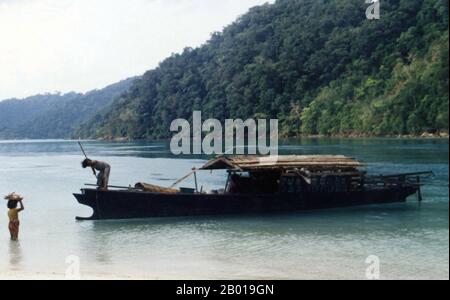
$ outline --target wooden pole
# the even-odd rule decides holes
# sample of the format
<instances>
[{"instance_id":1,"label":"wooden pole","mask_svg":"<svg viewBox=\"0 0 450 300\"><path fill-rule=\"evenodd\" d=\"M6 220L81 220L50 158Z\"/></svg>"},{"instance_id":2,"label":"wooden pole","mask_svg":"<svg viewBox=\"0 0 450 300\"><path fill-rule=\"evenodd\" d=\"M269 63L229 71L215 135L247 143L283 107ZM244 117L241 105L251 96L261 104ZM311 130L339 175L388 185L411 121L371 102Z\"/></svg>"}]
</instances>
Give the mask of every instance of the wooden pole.
<instances>
[{"instance_id":1,"label":"wooden pole","mask_svg":"<svg viewBox=\"0 0 450 300\"><path fill-rule=\"evenodd\" d=\"M421 184L421 181L420 176L417 176L418 190L418 198L419 202L422 202L423 200L421 189L420 182Z\"/></svg>"},{"instance_id":2,"label":"wooden pole","mask_svg":"<svg viewBox=\"0 0 450 300\"><path fill-rule=\"evenodd\" d=\"M231 173L230 175L229 171L228 174L225 186L225 193L227 193L228 188L230 180Z\"/></svg>"},{"instance_id":3,"label":"wooden pole","mask_svg":"<svg viewBox=\"0 0 450 300\"><path fill-rule=\"evenodd\" d=\"M78 141L79 147L80 145L81 150L84 155L86 159L88 159L87 155L80 141ZM94 167L91 167L92 170L95 177L97 177L96 171Z\"/></svg>"},{"instance_id":4,"label":"wooden pole","mask_svg":"<svg viewBox=\"0 0 450 300\"><path fill-rule=\"evenodd\" d=\"M180 183L185 180L195 172L193 171L191 171L191 172L178 180L173 184L168 188L173 188Z\"/></svg>"},{"instance_id":5,"label":"wooden pole","mask_svg":"<svg viewBox=\"0 0 450 300\"><path fill-rule=\"evenodd\" d=\"M195 182L195 188L197 193L199 192L198 187L197 175L196 170L197 172L196 168L191 169L193 170Z\"/></svg>"}]
</instances>

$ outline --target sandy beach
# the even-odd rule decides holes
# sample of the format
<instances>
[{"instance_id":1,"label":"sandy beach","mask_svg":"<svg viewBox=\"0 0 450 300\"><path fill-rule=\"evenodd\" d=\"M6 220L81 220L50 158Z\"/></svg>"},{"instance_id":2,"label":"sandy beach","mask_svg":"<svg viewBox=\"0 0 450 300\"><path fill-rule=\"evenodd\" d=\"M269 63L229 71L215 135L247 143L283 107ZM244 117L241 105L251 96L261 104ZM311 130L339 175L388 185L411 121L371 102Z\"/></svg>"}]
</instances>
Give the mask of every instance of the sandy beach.
<instances>
[{"instance_id":1,"label":"sandy beach","mask_svg":"<svg viewBox=\"0 0 450 300\"><path fill-rule=\"evenodd\" d=\"M68 277L64 274L50 273L28 272L0 272L0 280L152 280L171 279L169 278L163 278L147 276L118 276L110 274L85 274L78 278L72 278Z\"/></svg>"}]
</instances>

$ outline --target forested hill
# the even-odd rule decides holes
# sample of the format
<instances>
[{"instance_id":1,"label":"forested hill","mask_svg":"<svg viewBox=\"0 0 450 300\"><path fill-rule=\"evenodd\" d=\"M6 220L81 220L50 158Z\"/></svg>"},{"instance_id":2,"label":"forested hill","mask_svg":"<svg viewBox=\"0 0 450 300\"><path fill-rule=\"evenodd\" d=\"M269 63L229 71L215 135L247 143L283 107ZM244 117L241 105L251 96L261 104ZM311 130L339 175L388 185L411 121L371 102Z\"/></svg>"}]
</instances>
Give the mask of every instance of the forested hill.
<instances>
[{"instance_id":1,"label":"forested hill","mask_svg":"<svg viewBox=\"0 0 450 300\"><path fill-rule=\"evenodd\" d=\"M448 75L449 61L448 0L381 0L381 20L367 20L365 14L368 5L362 0L279 0L274 4L268 4L254 8L220 33L214 33L206 44L196 49L187 49L181 54L173 55L161 63L157 69L148 72L108 109L83 126L79 134L90 137L166 138L170 136L169 127L172 120L180 117L189 119L194 110L202 110L204 118L279 118L282 136L296 136L302 134L396 134L419 133L429 128L448 130Z\"/></svg>"},{"instance_id":2,"label":"forested hill","mask_svg":"<svg viewBox=\"0 0 450 300\"><path fill-rule=\"evenodd\" d=\"M0 102L0 139L28 139L70 138L78 128L80 124L90 119L100 110L111 104L114 99L130 87L135 78L130 78L102 89L89 92L85 94L76 93L39 95L19 100L15 99L7 100Z\"/></svg>"}]
</instances>

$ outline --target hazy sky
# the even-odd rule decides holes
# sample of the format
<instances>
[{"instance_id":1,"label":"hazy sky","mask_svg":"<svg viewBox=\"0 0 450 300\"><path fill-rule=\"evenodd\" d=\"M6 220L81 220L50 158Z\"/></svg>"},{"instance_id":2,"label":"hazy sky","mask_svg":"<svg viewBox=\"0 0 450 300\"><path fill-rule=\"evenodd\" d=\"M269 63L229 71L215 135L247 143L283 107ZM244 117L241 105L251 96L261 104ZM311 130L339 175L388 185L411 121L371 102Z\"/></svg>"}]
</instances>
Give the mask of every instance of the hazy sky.
<instances>
[{"instance_id":1,"label":"hazy sky","mask_svg":"<svg viewBox=\"0 0 450 300\"><path fill-rule=\"evenodd\" d=\"M253 6L274 1L270 0L0 0L0 100L13 97L20 98L40 93L60 91L65 92L72 91L83 92L108 85L131 76L139 75L152 68L172 53L179 52L186 46L195 47L205 42L213 31L219 31Z\"/></svg>"}]
</instances>

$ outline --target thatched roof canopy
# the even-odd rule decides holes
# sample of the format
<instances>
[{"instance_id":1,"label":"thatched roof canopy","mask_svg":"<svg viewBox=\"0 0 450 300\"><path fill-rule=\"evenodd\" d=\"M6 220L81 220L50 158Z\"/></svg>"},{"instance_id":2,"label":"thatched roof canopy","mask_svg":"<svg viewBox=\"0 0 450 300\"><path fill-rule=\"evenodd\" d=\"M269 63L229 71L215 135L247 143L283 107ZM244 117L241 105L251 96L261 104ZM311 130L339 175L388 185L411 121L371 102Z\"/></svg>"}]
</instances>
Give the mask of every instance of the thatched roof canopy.
<instances>
[{"instance_id":1,"label":"thatched roof canopy","mask_svg":"<svg viewBox=\"0 0 450 300\"><path fill-rule=\"evenodd\" d=\"M290 155L288 156L279 156L275 157L265 156L219 156L206 163L201 169L204 170L226 170L248 171L267 170L282 170L299 169L303 168L312 170L316 169L329 170L355 169L363 165L355 159L344 156L338 156L322 155L308 156Z\"/></svg>"}]
</instances>

